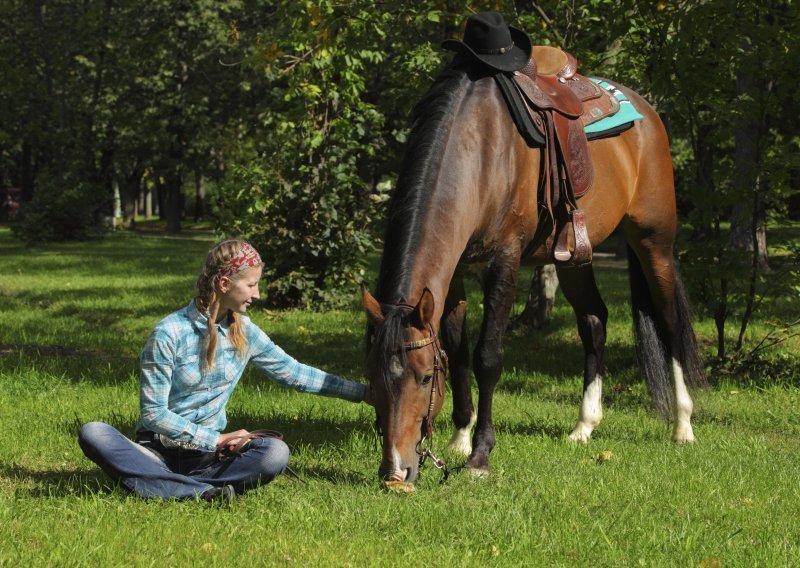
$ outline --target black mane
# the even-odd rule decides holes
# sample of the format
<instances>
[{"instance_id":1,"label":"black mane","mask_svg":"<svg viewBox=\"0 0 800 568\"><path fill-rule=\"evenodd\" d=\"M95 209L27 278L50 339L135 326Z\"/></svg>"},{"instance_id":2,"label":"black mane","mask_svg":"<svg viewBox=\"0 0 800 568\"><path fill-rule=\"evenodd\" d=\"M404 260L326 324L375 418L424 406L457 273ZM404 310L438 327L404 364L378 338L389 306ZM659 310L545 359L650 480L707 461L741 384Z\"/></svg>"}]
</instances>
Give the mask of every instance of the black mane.
<instances>
[{"instance_id":1,"label":"black mane","mask_svg":"<svg viewBox=\"0 0 800 568\"><path fill-rule=\"evenodd\" d=\"M407 364L406 351L403 347L405 340L403 331L407 326L407 310L400 306L381 305L385 319L375 332L370 342L373 346L377 346L377 369L386 387L386 393L392 393L391 386L392 382L389 370L391 357L396 355L401 366L404 370ZM367 334L371 334L373 330L369 329Z\"/></svg>"},{"instance_id":2,"label":"black mane","mask_svg":"<svg viewBox=\"0 0 800 568\"><path fill-rule=\"evenodd\" d=\"M419 246L419 242L429 205L433 180L438 173L451 122L470 85L469 68L453 63L441 73L428 92L415 106L412 116L412 127L397 186L390 202L381 265L376 293L376 297L379 301L392 304L403 301L408 293L410 272Z\"/></svg>"}]
</instances>

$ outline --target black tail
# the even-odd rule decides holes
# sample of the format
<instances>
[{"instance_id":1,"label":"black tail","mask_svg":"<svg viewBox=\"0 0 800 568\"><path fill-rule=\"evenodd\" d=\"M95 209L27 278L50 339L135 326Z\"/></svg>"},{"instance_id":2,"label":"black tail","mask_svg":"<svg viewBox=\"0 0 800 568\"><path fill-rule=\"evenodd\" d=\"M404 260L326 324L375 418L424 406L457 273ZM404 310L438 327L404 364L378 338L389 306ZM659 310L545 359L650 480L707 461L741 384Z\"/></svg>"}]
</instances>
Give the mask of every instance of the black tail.
<instances>
[{"instance_id":1,"label":"black tail","mask_svg":"<svg viewBox=\"0 0 800 568\"><path fill-rule=\"evenodd\" d=\"M692 326L690 308L685 289L676 268L675 292L676 328L679 337L677 353L672 354L663 319L656 314L645 276L638 258L630 247L628 247L628 260L632 310L637 356L641 367L645 374L646 382L654 404L663 417L668 420L673 416L674 396L670 357L674 355L682 367L686 384L691 388L706 385L705 375Z\"/></svg>"}]
</instances>

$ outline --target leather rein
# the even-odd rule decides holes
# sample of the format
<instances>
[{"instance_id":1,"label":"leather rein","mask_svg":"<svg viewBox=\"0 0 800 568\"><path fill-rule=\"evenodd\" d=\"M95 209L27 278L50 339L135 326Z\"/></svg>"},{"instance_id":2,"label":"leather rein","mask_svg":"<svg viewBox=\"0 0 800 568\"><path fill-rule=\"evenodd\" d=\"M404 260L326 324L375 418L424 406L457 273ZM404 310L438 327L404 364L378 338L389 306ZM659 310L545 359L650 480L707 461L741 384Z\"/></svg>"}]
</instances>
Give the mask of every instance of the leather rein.
<instances>
[{"instance_id":1,"label":"leather rein","mask_svg":"<svg viewBox=\"0 0 800 568\"><path fill-rule=\"evenodd\" d=\"M433 328L432 324L428 323L429 336L419 340L403 343L400 348L406 351L425 348L431 346L434 353L434 364L433 375L431 379L431 390L427 414L423 419L421 430L421 438L414 448L419 457L419 468L423 465L426 459L430 458L435 467L443 471L445 481L449 476L449 471L444 460L436 457L431 450L433 433L432 429L433 421L433 411L435 404L434 394L437 393L440 397L444 396L445 379L448 368L448 359L446 353L440 344L436 333ZM398 303L392 305L408 312L413 311L416 307L405 303ZM380 421L376 419L375 425L378 435L382 436ZM422 447L427 439L428 447Z\"/></svg>"},{"instance_id":2,"label":"leather rein","mask_svg":"<svg viewBox=\"0 0 800 568\"><path fill-rule=\"evenodd\" d=\"M444 397L444 386L448 365L447 355L441 346L431 323L428 326L430 334L427 338L403 344L402 348L407 351L432 346L434 353L434 367L431 382L431 391L427 415L423 420L421 429L422 437L414 449L419 456L419 467L423 465L426 458L430 458L435 467L444 471L446 478L448 474L445 461L435 456L431 450L433 434L433 411L435 404L434 393ZM427 439L428 447L423 446Z\"/></svg>"}]
</instances>

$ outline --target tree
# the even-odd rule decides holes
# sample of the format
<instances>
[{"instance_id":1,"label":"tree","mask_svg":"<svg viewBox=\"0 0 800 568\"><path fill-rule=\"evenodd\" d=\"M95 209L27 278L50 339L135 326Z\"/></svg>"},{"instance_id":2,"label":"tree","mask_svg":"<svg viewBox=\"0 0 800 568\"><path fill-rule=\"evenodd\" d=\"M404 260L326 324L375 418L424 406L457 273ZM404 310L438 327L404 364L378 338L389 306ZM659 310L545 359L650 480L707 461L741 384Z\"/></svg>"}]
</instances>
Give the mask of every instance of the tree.
<instances>
[{"instance_id":1,"label":"tree","mask_svg":"<svg viewBox=\"0 0 800 568\"><path fill-rule=\"evenodd\" d=\"M717 326L717 355L721 360L727 357L726 324L733 315L739 318L740 330L735 350L740 350L746 328L763 288L766 242L766 216L779 215L790 189L787 172L797 163L789 149L798 142L796 135L789 142L776 126L788 96L778 91L796 93L797 79L791 75L790 46L798 39L797 6L793 2L741 3L730 0L716 0L698 3L663 2L656 6L638 5L631 9L636 32L625 39L646 47L638 51L644 78L650 85L660 111L668 116L676 159L679 202L691 225L692 237L683 247L681 258L685 273L700 306L707 307ZM733 229L747 227L748 241L761 246L731 247Z\"/></svg>"}]
</instances>

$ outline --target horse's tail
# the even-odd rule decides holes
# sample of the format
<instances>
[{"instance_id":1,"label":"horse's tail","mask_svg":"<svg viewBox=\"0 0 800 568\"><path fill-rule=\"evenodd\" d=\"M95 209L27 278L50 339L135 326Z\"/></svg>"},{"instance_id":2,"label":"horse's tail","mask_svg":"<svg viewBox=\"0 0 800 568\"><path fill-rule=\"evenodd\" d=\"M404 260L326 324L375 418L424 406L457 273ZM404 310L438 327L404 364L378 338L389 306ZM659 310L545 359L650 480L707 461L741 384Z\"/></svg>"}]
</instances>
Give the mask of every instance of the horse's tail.
<instances>
[{"instance_id":1,"label":"horse's tail","mask_svg":"<svg viewBox=\"0 0 800 568\"><path fill-rule=\"evenodd\" d=\"M638 258L629 246L628 257L632 312L637 356L641 367L644 372L649 391L654 404L664 418L669 420L673 415L675 396L673 385L671 356L675 357L681 366L686 384L690 387L706 386L706 379L691 321L691 313L688 298L676 266L674 293L674 302L675 310L678 353L671 353L670 345L666 340L666 332L661 321L657 316L644 272Z\"/></svg>"}]
</instances>

